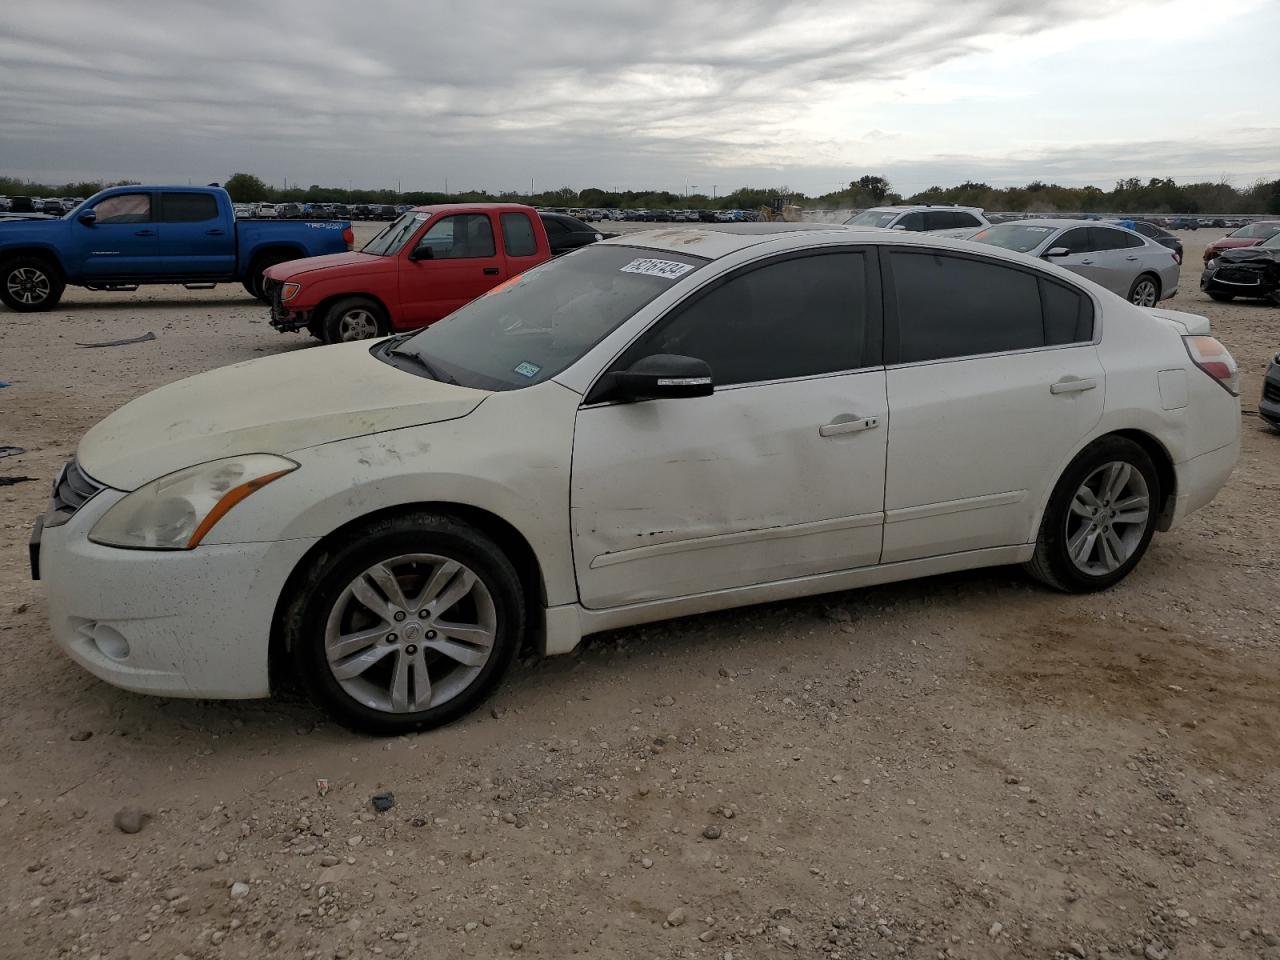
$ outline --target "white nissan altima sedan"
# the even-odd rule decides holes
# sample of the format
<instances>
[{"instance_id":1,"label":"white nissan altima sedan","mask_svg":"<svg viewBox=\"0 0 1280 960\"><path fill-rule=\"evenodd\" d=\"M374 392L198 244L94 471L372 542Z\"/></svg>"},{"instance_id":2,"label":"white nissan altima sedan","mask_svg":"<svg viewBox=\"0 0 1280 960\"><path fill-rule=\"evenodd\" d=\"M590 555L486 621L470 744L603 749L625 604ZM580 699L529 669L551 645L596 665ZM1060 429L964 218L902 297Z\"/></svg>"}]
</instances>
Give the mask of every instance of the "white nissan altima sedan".
<instances>
[{"instance_id":1,"label":"white nissan altima sedan","mask_svg":"<svg viewBox=\"0 0 1280 960\"><path fill-rule=\"evenodd\" d=\"M1043 582L1068 592L1109 588L1135 568L1156 530L1167 530L1217 495L1240 450L1236 363L1199 316L1137 307L1070 272L1014 252L922 235L799 225L661 229L598 243L518 276L423 332L245 362L177 382L134 400L85 434L33 536L33 562L47 589L54 637L73 659L102 679L130 690L174 696L251 699L295 679L333 716L355 728L384 734L434 726L469 711L495 686L523 643L564 654L591 632L682 615L989 565L1022 564Z\"/></svg>"}]
</instances>

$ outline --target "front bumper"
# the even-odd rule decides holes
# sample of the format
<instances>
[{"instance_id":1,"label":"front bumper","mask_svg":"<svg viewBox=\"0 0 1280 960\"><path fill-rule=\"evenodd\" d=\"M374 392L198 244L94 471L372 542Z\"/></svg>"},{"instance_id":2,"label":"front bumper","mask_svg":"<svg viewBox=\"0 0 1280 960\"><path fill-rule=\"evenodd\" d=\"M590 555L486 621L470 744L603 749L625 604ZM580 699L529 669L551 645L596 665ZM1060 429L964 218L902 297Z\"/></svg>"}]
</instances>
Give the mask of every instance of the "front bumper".
<instances>
[{"instance_id":1,"label":"front bumper","mask_svg":"<svg viewBox=\"0 0 1280 960\"><path fill-rule=\"evenodd\" d=\"M282 285L278 283L273 283L270 290L271 298L271 307L270 326L282 332L294 332L308 327L311 319L311 310L294 310L286 307L281 297Z\"/></svg>"},{"instance_id":2,"label":"front bumper","mask_svg":"<svg viewBox=\"0 0 1280 960\"><path fill-rule=\"evenodd\" d=\"M1262 395L1258 410L1261 417L1275 428L1280 429L1280 366L1273 361L1268 368L1264 382Z\"/></svg>"},{"instance_id":3,"label":"front bumper","mask_svg":"<svg viewBox=\"0 0 1280 960\"><path fill-rule=\"evenodd\" d=\"M251 698L269 696L268 646L276 605L286 580L315 540L203 545L191 551L151 551L108 547L90 542L87 535L99 518L125 494L109 489L97 494L63 525L42 528L36 549L40 575L46 587L51 628L55 641L70 658L104 681L130 691L176 697Z\"/></svg>"}]
</instances>

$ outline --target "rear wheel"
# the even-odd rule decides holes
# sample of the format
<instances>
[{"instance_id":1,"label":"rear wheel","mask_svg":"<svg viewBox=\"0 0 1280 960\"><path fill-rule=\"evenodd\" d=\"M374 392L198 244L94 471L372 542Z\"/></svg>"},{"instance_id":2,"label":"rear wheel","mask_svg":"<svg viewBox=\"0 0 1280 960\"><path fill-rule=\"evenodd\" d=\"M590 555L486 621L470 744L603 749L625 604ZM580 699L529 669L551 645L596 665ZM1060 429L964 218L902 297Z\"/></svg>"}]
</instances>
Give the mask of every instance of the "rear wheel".
<instances>
[{"instance_id":1,"label":"rear wheel","mask_svg":"<svg viewBox=\"0 0 1280 960\"><path fill-rule=\"evenodd\" d=\"M1235 298L1235 294L1226 292L1213 291L1209 291L1208 295L1215 301L1224 303L1233 301Z\"/></svg>"},{"instance_id":2,"label":"rear wheel","mask_svg":"<svg viewBox=\"0 0 1280 960\"><path fill-rule=\"evenodd\" d=\"M1025 565L1029 573L1047 584L1067 592L1088 592L1103 589L1120 581L1137 565L1152 539L1161 498L1159 477L1152 459L1141 446L1123 437L1107 437L1086 448L1070 465L1059 480L1044 515L1033 558Z\"/></svg>"},{"instance_id":3,"label":"rear wheel","mask_svg":"<svg viewBox=\"0 0 1280 960\"><path fill-rule=\"evenodd\" d=\"M1160 295L1160 284L1158 279L1150 274L1141 274L1134 282L1130 289L1128 298L1131 303L1143 307L1154 307L1158 303Z\"/></svg>"},{"instance_id":4,"label":"rear wheel","mask_svg":"<svg viewBox=\"0 0 1280 960\"><path fill-rule=\"evenodd\" d=\"M330 343L350 342L384 336L389 332L389 325L382 307L370 298L355 296L339 300L330 307L324 322L325 339Z\"/></svg>"},{"instance_id":5,"label":"rear wheel","mask_svg":"<svg viewBox=\"0 0 1280 960\"><path fill-rule=\"evenodd\" d=\"M251 265L248 275L243 281L243 286L248 293L265 303L270 303L270 297L267 292L266 285L265 271L275 265L297 258L293 255L281 253L266 255L254 261Z\"/></svg>"},{"instance_id":6,"label":"rear wheel","mask_svg":"<svg viewBox=\"0 0 1280 960\"><path fill-rule=\"evenodd\" d=\"M501 549L475 528L439 514L417 513L380 520L346 537L315 560L286 613L286 639L293 664L313 699L344 725L372 734L389 735L439 726L471 711L496 687L521 644L525 622L525 601L517 573Z\"/></svg>"},{"instance_id":7,"label":"rear wheel","mask_svg":"<svg viewBox=\"0 0 1280 960\"><path fill-rule=\"evenodd\" d=\"M5 262L0 268L0 301L16 312L39 312L51 310L59 301L65 289L65 284L58 269L45 260L38 257L17 257Z\"/></svg>"}]
</instances>

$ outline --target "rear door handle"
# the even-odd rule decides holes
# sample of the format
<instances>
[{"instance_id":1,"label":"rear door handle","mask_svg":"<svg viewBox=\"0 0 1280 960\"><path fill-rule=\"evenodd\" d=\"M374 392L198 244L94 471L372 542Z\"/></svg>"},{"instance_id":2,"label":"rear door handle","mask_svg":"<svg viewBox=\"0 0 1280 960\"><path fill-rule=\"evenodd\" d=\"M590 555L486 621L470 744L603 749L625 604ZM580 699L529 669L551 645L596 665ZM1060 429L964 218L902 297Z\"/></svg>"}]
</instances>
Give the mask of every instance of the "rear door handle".
<instances>
[{"instance_id":1,"label":"rear door handle","mask_svg":"<svg viewBox=\"0 0 1280 960\"><path fill-rule=\"evenodd\" d=\"M498 267L486 267L482 269L484 275L497 275L501 272Z\"/></svg>"},{"instance_id":2,"label":"rear door handle","mask_svg":"<svg viewBox=\"0 0 1280 960\"><path fill-rule=\"evenodd\" d=\"M1125 260L1132 261L1137 261L1139 258L1135 255L1128 255Z\"/></svg>"},{"instance_id":3,"label":"rear door handle","mask_svg":"<svg viewBox=\"0 0 1280 960\"><path fill-rule=\"evenodd\" d=\"M1097 379L1068 376L1049 386L1050 392L1055 395L1067 394L1083 392L1095 389L1097 385Z\"/></svg>"},{"instance_id":4,"label":"rear door handle","mask_svg":"<svg viewBox=\"0 0 1280 960\"><path fill-rule=\"evenodd\" d=\"M850 415L842 415L831 422L819 427L819 435L823 438L860 432L878 427L880 423L879 417L870 417L860 418Z\"/></svg>"},{"instance_id":5,"label":"rear door handle","mask_svg":"<svg viewBox=\"0 0 1280 960\"><path fill-rule=\"evenodd\" d=\"M1088 265L1092 264L1094 261L1089 258L1085 258L1080 261L1081 264Z\"/></svg>"},{"instance_id":6,"label":"rear door handle","mask_svg":"<svg viewBox=\"0 0 1280 960\"><path fill-rule=\"evenodd\" d=\"M152 237L156 235L155 231L148 229L136 231L134 236L143 237Z\"/></svg>"}]
</instances>

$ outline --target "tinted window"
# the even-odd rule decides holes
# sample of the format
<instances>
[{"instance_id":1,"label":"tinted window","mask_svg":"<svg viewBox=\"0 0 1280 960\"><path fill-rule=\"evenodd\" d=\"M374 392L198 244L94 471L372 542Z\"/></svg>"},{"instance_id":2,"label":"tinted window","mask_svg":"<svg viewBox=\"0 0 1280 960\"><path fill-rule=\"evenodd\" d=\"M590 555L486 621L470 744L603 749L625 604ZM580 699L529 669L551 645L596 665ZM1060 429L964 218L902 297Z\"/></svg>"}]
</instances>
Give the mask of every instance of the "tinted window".
<instances>
[{"instance_id":1,"label":"tinted window","mask_svg":"<svg viewBox=\"0 0 1280 960\"><path fill-rule=\"evenodd\" d=\"M500 217L505 246L507 254L511 256L530 256L536 254L537 246L534 232L531 221L527 215L522 213L504 213Z\"/></svg>"},{"instance_id":2,"label":"tinted window","mask_svg":"<svg viewBox=\"0 0 1280 960\"><path fill-rule=\"evenodd\" d=\"M958 227L976 227L982 224L975 215L965 212L956 212L952 214L953 222L953 226Z\"/></svg>"},{"instance_id":3,"label":"tinted window","mask_svg":"<svg viewBox=\"0 0 1280 960\"><path fill-rule=\"evenodd\" d=\"M896 295L899 363L1000 352L1044 346L1045 341L1038 283L1032 274L1000 265L944 255L893 250L890 254Z\"/></svg>"},{"instance_id":4,"label":"tinted window","mask_svg":"<svg viewBox=\"0 0 1280 960\"><path fill-rule=\"evenodd\" d=\"M1090 252L1097 249L1090 234L1090 228L1080 227L1068 231L1051 242L1049 249L1057 247L1064 247L1072 254L1078 254Z\"/></svg>"},{"instance_id":5,"label":"tinted window","mask_svg":"<svg viewBox=\"0 0 1280 960\"><path fill-rule=\"evenodd\" d=\"M216 200L212 195L196 193L164 193L161 197L161 213L160 220L164 222L196 222L216 219L218 215L218 208Z\"/></svg>"},{"instance_id":6,"label":"tinted window","mask_svg":"<svg viewBox=\"0 0 1280 960\"><path fill-rule=\"evenodd\" d=\"M98 203L94 208L98 224L112 224L146 222L151 220L151 195L144 193L120 194L109 197Z\"/></svg>"},{"instance_id":7,"label":"tinted window","mask_svg":"<svg viewBox=\"0 0 1280 960\"><path fill-rule=\"evenodd\" d=\"M1119 230L1102 227L1091 228L1092 236L1092 249L1100 251L1122 249L1134 246L1141 246L1142 242L1139 238Z\"/></svg>"},{"instance_id":8,"label":"tinted window","mask_svg":"<svg viewBox=\"0 0 1280 960\"><path fill-rule=\"evenodd\" d=\"M868 210L845 221L845 225L865 227L888 227L897 215L895 211L888 211Z\"/></svg>"},{"instance_id":9,"label":"tinted window","mask_svg":"<svg viewBox=\"0 0 1280 960\"><path fill-rule=\"evenodd\" d=\"M569 232L565 225L557 218L543 218L543 225L549 235L564 235Z\"/></svg>"},{"instance_id":10,"label":"tinted window","mask_svg":"<svg viewBox=\"0 0 1280 960\"><path fill-rule=\"evenodd\" d=\"M924 215L924 229L928 231L950 228L953 224L951 214L947 212L929 212Z\"/></svg>"},{"instance_id":11,"label":"tinted window","mask_svg":"<svg viewBox=\"0 0 1280 960\"><path fill-rule=\"evenodd\" d=\"M451 259L491 257L495 255L494 238L489 217L484 214L459 214L442 218L433 223L416 245L419 249L426 247L433 249L433 259Z\"/></svg>"},{"instance_id":12,"label":"tinted window","mask_svg":"<svg viewBox=\"0 0 1280 960\"><path fill-rule=\"evenodd\" d=\"M837 252L777 261L736 275L656 325L626 352L618 366L623 369L646 355L673 354L695 357L709 363L717 386L785 379L855 369L880 362L868 354L866 259L861 252Z\"/></svg>"},{"instance_id":13,"label":"tinted window","mask_svg":"<svg viewBox=\"0 0 1280 960\"><path fill-rule=\"evenodd\" d=\"M893 225L908 231L918 232L925 230L924 221L924 214L917 211L905 215Z\"/></svg>"},{"instance_id":14,"label":"tinted window","mask_svg":"<svg viewBox=\"0 0 1280 960\"><path fill-rule=\"evenodd\" d=\"M1047 345L1062 345L1071 343L1091 341L1093 336L1093 314L1092 301L1082 293L1050 280L1041 278L1040 289L1043 307L1045 341Z\"/></svg>"},{"instance_id":15,"label":"tinted window","mask_svg":"<svg viewBox=\"0 0 1280 960\"><path fill-rule=\"evenodd\" d=\"M1046 226L1017 223L1008 223L985 228L974 235L971 240L1019 252L1029 252L1036 249L1055 232L1055 228ZM1063 245L1060 239L1053 246Z\"/></svg>"}]
</instances>

